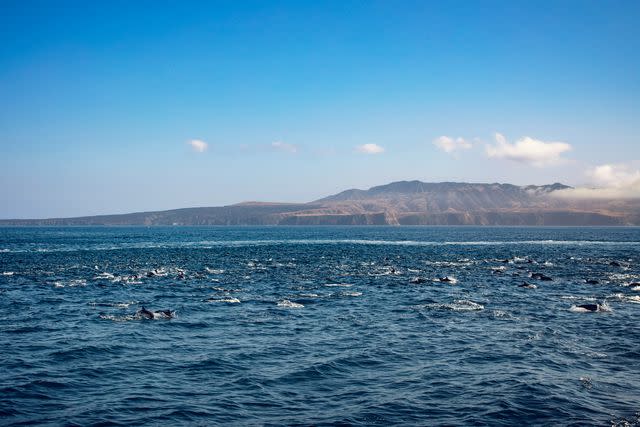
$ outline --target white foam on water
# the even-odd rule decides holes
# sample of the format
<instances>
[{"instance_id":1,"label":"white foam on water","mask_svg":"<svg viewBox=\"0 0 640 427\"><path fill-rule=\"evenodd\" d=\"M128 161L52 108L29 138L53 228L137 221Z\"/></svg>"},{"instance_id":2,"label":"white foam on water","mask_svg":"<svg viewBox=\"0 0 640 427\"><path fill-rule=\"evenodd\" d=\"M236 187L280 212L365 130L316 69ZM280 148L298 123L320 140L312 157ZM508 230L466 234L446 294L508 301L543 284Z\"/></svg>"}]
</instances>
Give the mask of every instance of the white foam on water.
<instances>
[{"instance_id":1,"label":"white foam on water","mask_svg":"<svg viewBox=\"0 0 640 427\"><path fill-rule=\"evenodd\" d=\"M455 301L454 302L454 310L460 311L469 310L483 310L484 306L481 304L468 300L457 300Z\"/></svg>"},{"instance_id":2,"label":"white foam on water","mask_svg":"<svg viewBox=\"0 0 640 427\"><path fill-rule=\"evenodd\" d=\"M4 249L0 251L5 252L54 252L115 250L161 248L188 248L205 249L215 247L238 247L274 245L336 245L343 244L389 246L508 246L531 245L580 246L638 246L640 242L636 241L557 240L495 241L423 241L403 240L399 241L387 240L343 239L275 239L273 240L239 240L166 242L162 243L152 242L142 242L101 245L80 246L76 244L10 250Z\"/></svg>"},{"instance_id":3,"label":"white foam on water","mask_svg":"<svg viewBox=\"0 0 640 427\"><path fill-rule=\"evenodd\" d=\"M443 310L460 311L460 312L467 311L477 311L484 310L484 305L468 300L456 300L452 303L444 303L438 304L436 303L432 304L428 304L420 306L421 307L431 309Z\"/></svg>"},{"instance_id":4,"label":"white foam on water","mask_svg":"<svg viewBox=\"0 0 640 427\"><path fill-rule=\"evenodd\" d=\"M562 296L559 298L569 300L579 300L593 302L593 301L597 301L597 298L593 297L575 296Z\"/></svg>"},{"instance_id":5,"label":"white foam on water","mask_svg":"<svg viewBox=\"0 0 640 427\"><path fill-rule=\"evenodd\" d=\"M469 260L459 261L433 261L427 260L423 262L427 265L438 266L453 267L468 266L473 265L473 262Z\"/></svg>"},{"instance_id":6,"label":"white foam on water","mask_svg":"<svg viewBox=\"0 0 640 427\"><path fill-rule=\"evenodd\" d=\"M207 267L205 267L205 269L208 273L213 274L222 274L226 271L223 269L215 269Z\"/></svg>"},{"instance_id":7,"label":"white foam on water","mask_svg":"<svg viewBox=\"0 0 640 427\"><path fill-rule=\"evenodd\" d=\"M612 280L619 280L623 281L625 280L629 281L635 279L639 277L637 274L617 273L612 273L607 276Z\"/></svg>"},{"instance_id":8,"label":"white foam on water","mask_svg":"<svg viewBox=\"0 0 640 427\"><path fill-rule=\"evenodd\" d=\"M207 302L224 303L241 303L241 302L238 298L232 297L228 297L230 298L210 298L206 300Z\"/></svg>"},{"instance_id":9,"label":"white foam on water","mask_svg":"<svg viewBox=\"0 0 640 427\"><path fill-rule=\"evenodd\" d=\"M605 300L599 307L599 311L606 312L611 312L612 310L611 308Z\"/></svg>"},{"instance_id":10,"label":"white foam on water","mask_svg":"<svg viewBox=\"0 0 640 427\"><path fill-rule=\"evenodd\" d=\"M3 272L2 275L5 276L11 276L15 274L14 272Z\"/></svg>"},{"instance_id":11,"label":"white foam on water","mask_svg":"<svg viewBox=\"0 0 640 427\"><path fill-rule=\"evenodd\" d=\"M629 296L625 299L628 299L626 300L633 303L640 304L640 296L635 295L633 296Z\"/></svg>"},{"instance_id":12,"label":"white foam on water","mask_svg":"<svg viewBox=\"0 0 640 427\"><path fill-rule=\"evenodd\" d=\"M340 295L355 297L361 296L362 294L362 292L357 292L358 291L354 292L344 292Z\"/></svg>"},{"instance_id":13,"label":"white foam on water","mask_svg":"<svg viewBox=\"0 0 640 427\"><path fill-rule=\"evenodd\" d=\"M630 288L632 289L630 290L640 292L640 286L635 286Z\"/></svg>"},{"instance_id":14,"label":"white foam on water","mask_svg":"<svg viewBox=\"0 0 640 427\"><path fill-rule=\"evenodd\" d=\"M277 304L278 307L289 308L297 309L300 308L304 308L303 304L296 303L286 299L279 301Z\"/></svg>"},{"instance_id":15,"label":"white foam on water","mask_svg":"<svg viewBox=\"0 0 640 427\"><path fill-rule=\"evenodd\" d=\"M99 318L106 320L110 320L118 322L130 321L139 319L138 318L137 316L131 315L120 316L105 314L101 314L100 313Z\"/></svg>"},{"instance_id":16,"label":"white foam on water","mask_svg":"<svg viewBox=\"0 0 640 427\"><path fill-rule=\"evenodd\" d=\"M326 284L323 286L330 287L351 287L352 285L353 284L341 283L328 283L330 284Z\"/></svg>"},{"instance_id":17,"label":"white foam on water","mask_svg":"<svg viewBox=\"0 0 640 427\"><path fill-rule=\"evenodd\" d=\"M67 284L67 286L71 287L82 286L86 286L87 283L85 279L71 279Z\"/></svg>"},{"instance_id":18,"label":"white foam on water","mask_svg":"<svg viewBox=\"0 0 640 427\"><path fill-rule=\"evenodd\" d=\"M128 302L108 302L104 303L98 302L90 302L89 305L94 306L110 307L119 308L127 308L132 305L137 304L137 302L135 301L132 301Z\"/></svg>"}]
</instances>

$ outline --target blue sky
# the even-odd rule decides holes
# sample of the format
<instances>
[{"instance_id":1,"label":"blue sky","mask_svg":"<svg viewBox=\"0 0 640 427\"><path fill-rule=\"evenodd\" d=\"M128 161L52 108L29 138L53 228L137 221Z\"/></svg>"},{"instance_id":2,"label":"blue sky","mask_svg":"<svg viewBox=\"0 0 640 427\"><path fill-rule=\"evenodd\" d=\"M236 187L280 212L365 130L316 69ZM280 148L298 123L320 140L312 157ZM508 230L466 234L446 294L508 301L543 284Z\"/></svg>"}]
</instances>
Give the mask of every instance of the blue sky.
<instances>
[{"instance_id":1,"label":"blue sky","mask_svg":"<svg viewBox=\"0 0 640 427\"><path fill-rule=\"evenodd\" d=\"M160 1L50 2L4 2L0 23L0 218L65 216L231 204L247 200L308 201L352 187L364 188L397 180L500 182L544 184L559 181L573 185L623 187L637 178L640 149L640 1L508 1L456 2L398 1L164 2Z\"/></svg>"}]
</instances>

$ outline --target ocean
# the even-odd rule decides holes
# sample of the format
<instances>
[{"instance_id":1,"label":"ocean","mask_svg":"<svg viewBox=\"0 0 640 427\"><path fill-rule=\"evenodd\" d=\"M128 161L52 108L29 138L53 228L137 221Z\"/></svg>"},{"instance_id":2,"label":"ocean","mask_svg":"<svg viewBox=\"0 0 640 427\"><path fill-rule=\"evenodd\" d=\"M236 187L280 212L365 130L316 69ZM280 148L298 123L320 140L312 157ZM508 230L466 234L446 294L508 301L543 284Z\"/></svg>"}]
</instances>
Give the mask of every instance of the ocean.
<instances>
[{"instance_id":1,"label":"ocean","mask_svg":"<svg viewBox=\"0 0 640 427\"><path fill-rule=\"evenodd\" d=\"M0 424L95 425L640 425L640 228L332 227L100 227L20 228L0 228Z\"/></svg>"}]
</instances>

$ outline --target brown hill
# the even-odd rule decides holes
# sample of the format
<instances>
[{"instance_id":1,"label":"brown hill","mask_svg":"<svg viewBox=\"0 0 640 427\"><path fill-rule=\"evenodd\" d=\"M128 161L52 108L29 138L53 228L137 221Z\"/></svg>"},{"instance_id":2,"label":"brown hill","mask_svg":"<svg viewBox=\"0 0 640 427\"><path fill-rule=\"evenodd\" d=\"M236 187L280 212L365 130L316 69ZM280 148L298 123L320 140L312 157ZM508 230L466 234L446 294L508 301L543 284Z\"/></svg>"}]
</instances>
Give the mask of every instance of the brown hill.
<instances>
[{"instance_id":1,"label":"brown hill","mask_svg":"<svg viewBox=\"0 0 640 427\"><path fill-rule=\"evenodd\" d=\"M189 208L164 211L68 218L9 220L0 220L0 225L502 225L507 226L528 225L640 225L640 200L596 201L576 200L554 197L554 191L570 188L559 183L541 186L519 186L507 184L456 183L452 182L428 183L417 181L400 181L365 190L351 189L313 202L296 204L255 202L247 202L229 206Z\"/></svg>"}]
</instances>

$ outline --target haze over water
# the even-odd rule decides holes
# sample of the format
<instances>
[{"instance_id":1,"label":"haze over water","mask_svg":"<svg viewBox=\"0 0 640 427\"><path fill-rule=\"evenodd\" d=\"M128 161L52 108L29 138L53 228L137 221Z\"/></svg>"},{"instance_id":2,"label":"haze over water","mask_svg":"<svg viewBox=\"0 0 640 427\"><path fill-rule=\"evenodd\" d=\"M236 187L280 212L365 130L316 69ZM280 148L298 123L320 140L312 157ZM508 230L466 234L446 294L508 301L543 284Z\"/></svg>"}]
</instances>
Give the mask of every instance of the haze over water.
<instances>
[{"instance_id":1,"label":"haze over water","mask_svg":"<svg viewBox=\"0 0 640 427\"><path fill-rule=\"evenodd\" d=\"M148 424L307 425L311 424L400 425L476 424L483 425L638 425L640 330L636 321L640 308L640 228L543 228L235 227L100 228L0 228L0 344L3 349L0 370L0 424ZM137 310L175 310L175 318L146 319ZM581 304L600 304L598 313L579 309ZM536 272L552 280L536 280ZM525 282L536 287L519 287Z\"/></svg>"}]
</instances>

